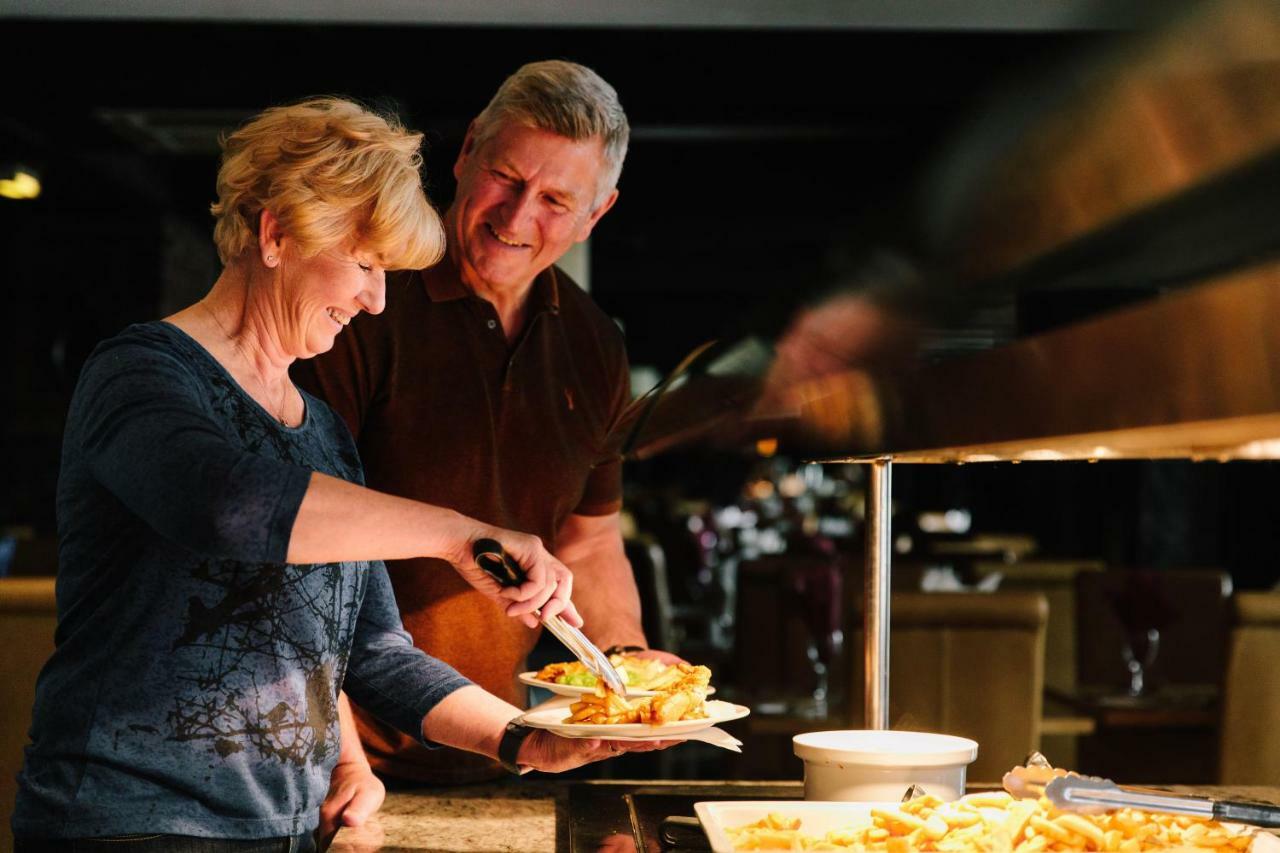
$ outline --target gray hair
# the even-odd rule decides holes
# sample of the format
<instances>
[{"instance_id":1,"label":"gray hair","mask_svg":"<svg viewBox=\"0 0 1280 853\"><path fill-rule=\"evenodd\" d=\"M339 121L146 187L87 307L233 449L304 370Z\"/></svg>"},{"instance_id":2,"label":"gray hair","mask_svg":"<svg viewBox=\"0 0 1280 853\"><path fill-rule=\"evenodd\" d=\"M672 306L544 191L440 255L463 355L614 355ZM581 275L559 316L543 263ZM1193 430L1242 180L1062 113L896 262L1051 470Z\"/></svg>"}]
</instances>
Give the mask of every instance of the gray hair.
<instances>
[{"instance_id":1,"label":"gray hair","mask_svg":"<svg viewBox=\"0 0 1280 853\"><path fill-rule=\"evenodd\" d=\"M602 142L605 170L595 201L597 205L617 185L629 142L629 124L614 88L590 68L571 62L556 59L525 64L504 81L490 102L474 121L474 143L478 146L496 134L503 123L509 121L551 132L578 141L597 138Z\"/></svg>"}]
</instances>

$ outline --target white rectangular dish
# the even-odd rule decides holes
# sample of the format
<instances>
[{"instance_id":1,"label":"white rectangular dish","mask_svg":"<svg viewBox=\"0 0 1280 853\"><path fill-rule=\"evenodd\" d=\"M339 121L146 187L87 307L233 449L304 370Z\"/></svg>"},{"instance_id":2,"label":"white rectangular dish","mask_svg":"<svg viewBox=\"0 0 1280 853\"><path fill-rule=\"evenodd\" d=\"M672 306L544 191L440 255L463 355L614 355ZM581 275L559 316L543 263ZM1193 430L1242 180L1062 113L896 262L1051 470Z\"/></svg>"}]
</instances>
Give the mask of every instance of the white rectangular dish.
<instances>
[{"instance_id":1,"label":"white rectangular dish","mask_svg":"<svg viewBox=\"0 0 1280 853\"><path fill-rule=\"evenodd\" d=\"M700 821L714 853L734 853L734 847L725 829L739 827L759 821L771 813L801 820L801 831L808 835L820 837L831 830L862 827L871 824L870 810L874 808L897 810L901 802L830 802L795 800L766 800L762 801L706 801L694 803L695 812ZM1265 829L1258 829L1248 853L1280 853L1280 838ZM1175 853L1180 850L1203 849L1182 847L1167 849L1161 853Z\"/></svg>"},{"instance_id":2,"label":"white rectangular dish","mask_svg":"<svg viewBox=\"0 0 1280 853\"><path fill-rule=\"evenodd\" d=\"M831 830L869 825L871 821L870 812L872 808L897 808L900 803L874 803L767 800L763 801L705 801L695 803L695 811L708 838L713 853L733 853L733 845L725 829L731 827L736 828L759 820L771 813L802 819L801 830L807 834L820 836Z\"/></svg>"}]
</instances>

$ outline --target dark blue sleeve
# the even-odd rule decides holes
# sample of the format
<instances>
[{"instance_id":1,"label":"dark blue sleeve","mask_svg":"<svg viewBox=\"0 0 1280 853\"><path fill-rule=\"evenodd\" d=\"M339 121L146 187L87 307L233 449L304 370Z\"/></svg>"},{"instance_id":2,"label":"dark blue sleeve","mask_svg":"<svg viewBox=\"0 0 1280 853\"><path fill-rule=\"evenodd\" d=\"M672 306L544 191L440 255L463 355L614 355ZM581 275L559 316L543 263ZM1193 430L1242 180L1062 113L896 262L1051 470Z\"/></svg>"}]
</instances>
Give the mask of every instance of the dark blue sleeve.
<instances>
[{"instance_id":1,"label":"dark blue sleeve","mask_svg":"<svg viewBox=\"0 0 1280 853\"><path fill-rule=\"evenodd\" d=\"M356 703L428 748L438 746L422 737L422 720L431 709L446 696L471 682L447 664L417 649L403 627L385 565L379 560L371 563L368 587L362 604L343 688Z\"/></svg>"},{"instance_id":2,"label":"dark blue sleeve","mask_svg":"<svg viewBox=\"0 0 1280 853\"><path fill-rule=\"evenodd\" d=\"M255 454L232 442L211 416L206 391L188 366L173 353L137 342L119 342L96 351L82 372L69 414L65 452L82 453L93 477L131 511L167 538L206 555L248 561L284 562L292 528L311 475L309 469Z\"/></svg>"}]
</instances>

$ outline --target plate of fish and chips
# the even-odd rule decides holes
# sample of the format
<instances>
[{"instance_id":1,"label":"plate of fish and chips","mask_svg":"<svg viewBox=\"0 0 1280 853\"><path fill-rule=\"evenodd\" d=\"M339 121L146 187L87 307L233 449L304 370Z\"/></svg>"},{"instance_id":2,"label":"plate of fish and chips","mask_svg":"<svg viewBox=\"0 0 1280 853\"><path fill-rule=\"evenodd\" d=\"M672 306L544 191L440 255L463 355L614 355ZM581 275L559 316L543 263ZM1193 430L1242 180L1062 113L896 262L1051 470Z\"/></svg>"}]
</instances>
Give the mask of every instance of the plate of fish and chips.
<instances>
[{"instance_id":1,"label":"plate of fish and chips","mask_svg":"<svg viewBox=\"0 0 1280 853\"><path fill-rule=\"evenodd\" d=\"M706 698L710 690L710 670L706 667L681 663L669 668L677 674L661 688L646 695L621 697L601 686L580 694L572 703L554 701L526 713L522 719L526 725L547 729L559 735L569 737L642 738L682 736L703 730L724 722L745 717L750 709L736 704Z\"/></svg>"},{"instance_id":2,"label":"plate of fish and chips","mask_svg":"<svg viewBox=\"0 0 1280 853\"><path fill-rule=\"evenodd\" d=\"M658 660L628 655L615 654L608 658L619 673L627 687L628 696L654 696L664 689L679 681L682 675L678 665L668 665ZM579 661L548 664L540 670L521 673L518 678L521 683L545 689L557 695L575 697L596 692L600 680ZM708 687L708 694L715 693L715 687Z\"/></svg>"}]
</instances>

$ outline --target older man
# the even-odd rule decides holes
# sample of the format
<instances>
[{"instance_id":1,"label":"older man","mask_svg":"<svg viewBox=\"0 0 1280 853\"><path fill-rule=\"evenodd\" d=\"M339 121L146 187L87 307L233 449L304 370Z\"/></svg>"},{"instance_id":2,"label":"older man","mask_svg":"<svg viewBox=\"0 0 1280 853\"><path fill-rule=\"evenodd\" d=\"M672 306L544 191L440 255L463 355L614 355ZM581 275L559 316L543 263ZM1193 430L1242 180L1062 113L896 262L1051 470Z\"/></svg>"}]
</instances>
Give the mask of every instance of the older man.
<instances>
[{"instance_id":1,"label":"older man","mask_svg":"<svg viewBox=\"0 0 1280 853\"><path fill-rule=\"evenodd\" d=\"M317 391L345 418L358 442L370 487L450 507L491 523L538 534L575 573L574 597L590 638L602 648L645 647L636 588L620 535L621 460L607 450L605 438L629 401L629 373L621 332L555 264L574 243L584 241L618 198L617 185L630 130L614 89L591 70L573 63L552 61L527 64L509 78L469 128L454 167L458 194L445 216L448 255L440 264L390 284L385 315L358 318L331 353L313 361L298 381ZM525 698L516 678L538 635L502 612L434 560L410 560L388 565L404 623L419 647L454 666L486 689L518 705ZM469 781L498 775L498 764L465 753L424 748L357 709L359 731L374 769L398 778L432 782Z\"/></svg>"}]
</instances>

